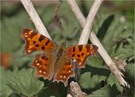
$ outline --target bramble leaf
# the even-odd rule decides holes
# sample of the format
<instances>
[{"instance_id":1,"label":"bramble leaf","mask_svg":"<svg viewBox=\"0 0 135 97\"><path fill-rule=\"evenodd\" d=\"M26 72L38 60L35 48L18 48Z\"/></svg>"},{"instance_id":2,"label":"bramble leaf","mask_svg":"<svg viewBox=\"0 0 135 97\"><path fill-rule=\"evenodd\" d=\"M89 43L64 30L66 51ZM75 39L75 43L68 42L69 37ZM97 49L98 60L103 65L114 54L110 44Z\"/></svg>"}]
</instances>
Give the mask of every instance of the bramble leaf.
<instances>
[{"instance_id":1,"label":"bramble leaf","mask_svg":"<svg viewBox=\"0 0 135 97\"><path fill-rule=\"evenodd\" d=\"M11 77L10 75L7 83L9 87L17 93L20 94L30 97L31 97L36 94L43 88L44 84L44 83L40 81L36 78L34 78L34 71L33 69L29 69L25 70L27 69L21 69L23 70L14 71Z\"/></svg>"}]
</instances>

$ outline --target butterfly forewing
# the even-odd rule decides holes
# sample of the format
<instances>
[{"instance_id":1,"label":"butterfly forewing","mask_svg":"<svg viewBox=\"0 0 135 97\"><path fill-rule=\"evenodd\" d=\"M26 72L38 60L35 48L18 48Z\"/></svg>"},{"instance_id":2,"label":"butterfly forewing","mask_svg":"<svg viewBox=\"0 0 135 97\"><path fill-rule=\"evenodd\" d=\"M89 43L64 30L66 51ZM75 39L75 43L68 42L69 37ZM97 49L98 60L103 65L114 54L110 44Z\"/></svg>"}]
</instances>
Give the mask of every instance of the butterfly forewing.
<instances>
[{"instance_id":1,"label":"butterfly forewing","mask_svg":"<svg viewBox=\"0 0 135 97\"><path fill-rule=\"evenodd\" d=\"M44 51L45 52L50 52L54 50L55 48L56 50L57 44L56 46L55 42L44 36L30 29L23 29L21 36L23 40L24 39L26 43L25 50L27 54L29 54L35 51L40 50Z\"/></svg>"},{"instance_id":2,"label":"butterfly forewing","mask_svg":"<svg viewBox=\"0 0 135 97\"><path fill-rule=\"evenodd\" d=\"M85 64L84 64L86 60L87 57L91 55L92 55L97 52L98 47L94 45L89 45L85 44L87 45L78 45L72 46L67 48L67 57L70 58L74 59L77 63L79 68L84 68L85 66Z\"/></svg>"}]
</instances>

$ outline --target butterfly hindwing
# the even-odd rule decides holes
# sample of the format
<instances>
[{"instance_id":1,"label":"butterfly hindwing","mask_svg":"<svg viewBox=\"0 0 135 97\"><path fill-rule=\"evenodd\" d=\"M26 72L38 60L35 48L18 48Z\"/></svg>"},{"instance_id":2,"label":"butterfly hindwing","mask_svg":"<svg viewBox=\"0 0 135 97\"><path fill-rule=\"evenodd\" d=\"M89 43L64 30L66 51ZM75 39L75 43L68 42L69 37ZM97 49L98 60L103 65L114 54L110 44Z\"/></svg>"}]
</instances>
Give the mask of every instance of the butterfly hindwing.
<instances>
[{"instance_id":1,"label":"butterfly hindwing","mask_svg":"<svg viewBox=\"0 0 135 97\"><path fill-rule=\"evenodd\" d=\"M44 54L38 54L35 59L33 63L33 65L36 71L36 76L42 76L44 78L51 80L53 75L51 69L51 57L48 53L48 55Z\"/></svg>"},{"instance_id":2,"label":"butterfly hindwing","mask_svg":"<svg viewBox=\"0 0 135 97\"><path fill-rule=\"evenodd\" d=\"M64 63L61 69L55 73L54 77L54 81L60 82L59 81L63 82L66 87L68 83L68 79L71 77L74 77L75 76L74 73L74 66L72 61L68 59L67 58L64 62Z\"/></svg>"},{"instance_id":3,"label":"butterfly hindwing","mask_svg":"<svg viewBox=\"0 0 135 97\"><path fill-rule=\"evenodd\" d=\"M26 43L25 50L27 54L29 54L35 51L40 50L44 51L45 52L50 52L56 48L57 47L55 43L55 42L44 36L39 33L36 32L30 29L23 29L22 33L21 34L22 39L24 39Z\"/></svg>"},{"instance_id":4,"label":"butterfly hindwing","mask_svg":"<svg viewBox=\"0 0 135 97\"><path fill-rule=\"evenodd\" d=\"M72 46L67 48L67 57L70 58L74 59L77 63L79 68L84 68L85 66L85 64L84 64L86 60L87 57L91 55L92 55L97 52L98 47L94 45L87 44L85 45L78 45Z\"/></svg>"}]
</instances>

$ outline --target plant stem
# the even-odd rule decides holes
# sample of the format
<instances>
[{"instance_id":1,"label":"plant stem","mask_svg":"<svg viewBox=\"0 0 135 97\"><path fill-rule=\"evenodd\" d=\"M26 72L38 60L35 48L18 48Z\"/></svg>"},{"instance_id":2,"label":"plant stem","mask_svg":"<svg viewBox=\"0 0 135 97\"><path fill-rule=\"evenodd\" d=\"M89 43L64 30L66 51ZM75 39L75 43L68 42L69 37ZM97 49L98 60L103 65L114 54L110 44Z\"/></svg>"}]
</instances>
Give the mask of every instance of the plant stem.
<instances>
[{"instance_id":1,"label":"plant stem","mask_svg":"<svg viewBox=\"0 0 135 97\"><path fill-rule=\"evenodd\" d=\"M46 28L42 22L40 18L33 5L31 1L29 0L21 0L21 2L26 10L28 14L30 17L30 18L34 24L36 28L37 31L43 35L51 39L51 38Z\"/></svg>"},{"instance_id":2,"label":"plant stem","mask_svg":"<svg viewBox=\"0 0 135 97\"><path fill-rule=\"evenodd\" d=\"M87 20L85 18L81 12L79 8L74 0L67 0L70 6L76 17L80 23L82 27L83 28L84 28L80 37L79 44L82 43L80 44L84 43L83 44L87 43L88 40L87 39L88 36L90 36L90 39L92 43L98 46L98 51L101 56L105 62L108 67L110 68L111 72L115 75L117 79L120 83L121 85L125 86L130 87L128 83L124 80L123 75L119 70L113 61L104 48L96 36L93 32L91 32L91 29L92 22L95 16L97 12L97 10L103 1L104 0L95 0L94 4L93 5L89 14ZM90 15L93 13L95 15ZM92 20L90 20L91 18ZM90 31L91 33L90 35Z\"/></svg>"}]
</instances>

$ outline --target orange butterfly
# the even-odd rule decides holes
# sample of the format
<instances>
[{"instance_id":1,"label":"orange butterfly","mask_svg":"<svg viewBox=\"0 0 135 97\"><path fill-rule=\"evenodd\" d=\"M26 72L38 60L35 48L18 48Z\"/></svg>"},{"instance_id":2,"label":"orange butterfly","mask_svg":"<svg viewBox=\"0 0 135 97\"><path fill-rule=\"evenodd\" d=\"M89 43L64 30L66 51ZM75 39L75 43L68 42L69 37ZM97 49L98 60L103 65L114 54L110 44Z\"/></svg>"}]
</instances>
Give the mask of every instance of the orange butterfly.
<instances>
[{"instance_id":1,"label":"orange butterfly","mask_svg":"<svg viewBox=\"0 0 135 97\"><path fill-rule=\"evenodd\" d=\"M66 44L65 42L60 45L62 46L57 46L55 42L44 36L30 29L23 29L22 33L21 34L22 39L24 39L26 43L25 50L27 54L29 54L35 51L40 50L44 51L44 53L40 54L37 55L33 63L33 67L34 66L36 70L36 74L37 76L41 76L49 80L51 80L59 82L63 82L65 86L67 86L68 80L70 77L74 77L75 76L74 69L75 68L74 61L75 60L77 64L78 68L83 68L85 67L85 63L86 59L88 56L92 55L97 52L98 47L94 45L90 44L77 45L71 46L67 48L66 49Z\"/></svg>"}]
</instances>

